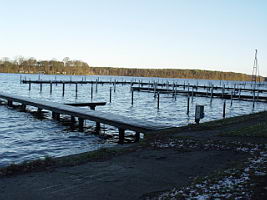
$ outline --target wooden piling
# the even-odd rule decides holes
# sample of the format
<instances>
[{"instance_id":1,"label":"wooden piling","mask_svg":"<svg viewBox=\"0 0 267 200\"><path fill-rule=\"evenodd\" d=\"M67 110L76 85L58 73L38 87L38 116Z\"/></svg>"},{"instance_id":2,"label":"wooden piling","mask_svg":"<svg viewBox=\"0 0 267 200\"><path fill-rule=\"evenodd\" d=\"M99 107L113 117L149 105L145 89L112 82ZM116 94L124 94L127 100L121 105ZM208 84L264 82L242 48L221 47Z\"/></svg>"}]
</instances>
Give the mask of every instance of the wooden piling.
<instances>
[{"instance_id":1,"label":"wooden piling","mask_svg":"<svg viewBox=\"0 0 267 200\"><path fill-rule=\"evenodd\" d=\"M91 101L93 98L93 84L91 84Z\"/></svg>"},{"instance_id":2,"label":"wooden piling","mask_svg":"<svg viewBox=\"0 0 267 200\"><path fill-rule=\"evenodd\" d=\"M160 93L158 91L157 96L157 109L159 109L160 97Z\"/></svg>"},{"instance_id":3,"label":"wooden piling","mask_svg":"<svg viewBox=\"0 0 267 200\"><path fill-rule=\"evenodd\" d=\"M110 98L109 99L111 104L112 98L112 87L110 87Z\"/></svg>"},{"instance_id":4,"label":"wooden piling","mask_svg":"<svg viewBox=\"0 0 267 200\"><path fill-rule=\"evenodd\" d=\"M8 100L7 103L8 106L11 107L13 106L13 102L10 100Z\"/></svg>"},{"instance_id":5,"label":"wooden piling","mask_svg":"<svg viewBox=\"0 0 267 200\"><path fill-rule=\"evenodd\" d=\"M233 90L231 93L231 98L230 107L232 107L233 97Z\"/></svg>"},{"instance_id":6,"label":"wooden piling","mask_svg":"<svg viewBox=\"0 0 267 200\"><path fill-rule=\"evenodd\" d=\"M84 131L84 119L82 118L78 118L79 124L79 131L82 132Z\"/></svg>"},{"instance_id":7,"label":"wooden piling","mask_svg":"<svg viewBox=\"0 0 267 200\"><path fill-rule=\"evenodd\" d=\"M188 92L187 105L187 115L189 115L189 111L190 97Z\"/></svg>"},{"instance_id":8,"label":"wooden piling","mask_svg":"<svg viewBox=\"0 0 267 200\"><path fill-rule=\"evenodd\" d=\"M52 81L50 81L50 94L52 94Z\"/></svg>"},{"instance_id":9,"label":"wooden piling","mask_svg":"<svg viewBox=\"0 0 267 200\"><path fill-rule=\"evenodd\" d=\"M31 89L31 82L29 82L29 92Z\"/></svg>"},{"instance_id":10,"label":"wooden piling","mask_svg":"<svg viewBox=\"0 0 267 200\"><path fill-rule=\"evenodd\" d=\"M212 102L213 94L213 88L214 86L212 84L211 94L210 98L210 102Z\"/></svg>"},{"instance_id":11,"label":"wooden piling","mask_svg":"<svg viewBox=\"0 0 267 200\"><path fill-rule=\"evenodd\" d=\"M42 92L42 83L40 83L40 92Z\"/></svg>"},{"instance_id":12,"label":"wooden piling","mask_svg":"<svg viewBox=\"0 0 267 200\"><path fill-rule=\"evenodd\" d=\"M76 82L75 87L75 95L77 98L78 88L78 84Z\"/></svg>"},{"instance_id":13,"label":"wooden piling","mask_svg":"<svg viewBox=\"0 0 267 200\"><path fill-rule=\"evenodd\" d=\"M136 132L135 137L134 143L135 142L139 142L140 140L140 132Z\"/></svg>"},{"instance_id":14,"label":"wooden piling","mask_svg":"<svg viewBox=\"0 0 267 200\"><path fill-rule=\"evenodd\" d=\"M132 88L131 93L131 104L133 107L134 95L134 90Z\"/></svg>"},{"instance_id":15,"label":"wooden piling","mask_svg":"<svg viewBox=\"0 0 267 200\"><path fill-rule=\"evenodd\" d=\"M63 81L62 88L62 95L64 98L65 90L65 83Z\"/></svg>"},{"instance_id":16,"label":"wooden piling","mask_svg":"<svg viewBox=\"0 0 267 200\"><path fill-rule=\"evenodd\" d=\"M21 106L21 111L25 112L26 110L26 106L27 105L23 104Z\"/></svg>"},{"instance_id":17,"label":"wooden piling","mask_svg":"<svg viewBox=\"0 0 267 200\"><path fill-rule=\"evenodd\" d=\"M226 108L226 101L224 99L223 108L223 118L225 118Z\"/></svg>"},{"instance_id":18,"label":"wooden piling","mask_svg":"<svg viewBox=\"0 0 267 200\"><path fill-rule=\"evenodd\" d=\"M95 130L96 134L99 134L100 132L100 127L101 129L100 124L99 122L96 122L96 126Z\"/></svg>"},{"instance_id":19,"label":"wooden piling","mask_svg":"<svg viewBox=\"0 0 267 200\"><path fill-rule=\"evenodd\" d=\"M124 143L125 134L125 130L121 128L119 128L119 142L117 143L122 144Z\"/></svg>"}]
</instances>

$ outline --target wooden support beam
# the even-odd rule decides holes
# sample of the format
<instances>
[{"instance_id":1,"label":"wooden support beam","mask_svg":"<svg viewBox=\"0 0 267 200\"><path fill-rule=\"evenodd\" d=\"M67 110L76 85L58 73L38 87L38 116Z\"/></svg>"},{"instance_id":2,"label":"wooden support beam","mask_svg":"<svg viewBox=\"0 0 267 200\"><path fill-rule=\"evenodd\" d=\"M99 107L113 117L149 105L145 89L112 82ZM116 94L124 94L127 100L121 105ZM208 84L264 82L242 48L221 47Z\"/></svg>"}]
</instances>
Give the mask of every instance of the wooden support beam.
<instances>
[{"instance_id":1,"label":"wooden support beam","mask_svg":"<svg viewBox=\"0 0 267 200\"><path fill-rule=\"evenodd\" d=\"M71 129L74 129L75 127L76 120L74 116L71 116Z\"/></svg>"},{"instance_id":2,"label":"wooden support beam","mask_svg":"<svg viewBox=\"0 0 267 200\"><path fill-rule=\"evenodd\" d=\"M78 118L79 124L79 131L82 132L84 131L84 119L82 118Z\"/></svg>"},{"instance_id":3,"label":"wooden support beam","mask_svg":"<svg viewBox=\"0 0 267 200\"><path fill-rule=\"evenodd\" d=\"M23 104L21 106L21 111L25 112L26 110L26 106L27 105Z\"/></svg>"},{"instance_id":4,"label":"wooden support beam","mask_svg":"<svg viewBox=\"0 0 267 200\"><path fill-rule=\"evenodd\" d=\"M99 134L100 133L100 129L101 127L99 122L96 122L96 126L95 130L96 134Z\"/></svg>"},{"instance_id":5,"label":"wooden support beam","mask_svg":"<svg viewBox=\"0 0 267 200\"><path fill-rule=\"evenodd\" d=\"M7 104L10 108L11 107L13 106L13 102L10 100L8 100Z\"/></svg>"},{"instance_id":6,"label":"wooden support beam","mask_svg":"<svg viewBox=\"0 0 267 200\"><path fill-rule=\"evenodd\" d=\"M52 113L52 119L56 119L56 114L53 110Z\"/></svg>"},{"instance_id":7,"label":"wooden support beam","mask_svg":"<svg viewBox=\"0 0 267 200\"><path fill-rule=\"evenodd\" d=\"M120 128L119 129L119 142L117 143L122 144L124 144L125 132L125 130Z\"/></svg>"},{"instance_id":8,"label":"wooden support beam","mask_svg":"<svg viewBox=\"0 0 267 200\"><path fill-rule=\"evenodd\" d=\"M136 132L135 137L135 142L139 142L140 140L140 132Z\"/></svg>"},{"instance_id":9,"label":"wooden support beam","mask_svg":"<svg viewBox=\"0 0 267 200\"><path fill-rule=\"evenodd\" d=\"M37 114L40 115L41 115L42 111L42 109L40 108L37 109Z\"/></svg>"}]
</instances>

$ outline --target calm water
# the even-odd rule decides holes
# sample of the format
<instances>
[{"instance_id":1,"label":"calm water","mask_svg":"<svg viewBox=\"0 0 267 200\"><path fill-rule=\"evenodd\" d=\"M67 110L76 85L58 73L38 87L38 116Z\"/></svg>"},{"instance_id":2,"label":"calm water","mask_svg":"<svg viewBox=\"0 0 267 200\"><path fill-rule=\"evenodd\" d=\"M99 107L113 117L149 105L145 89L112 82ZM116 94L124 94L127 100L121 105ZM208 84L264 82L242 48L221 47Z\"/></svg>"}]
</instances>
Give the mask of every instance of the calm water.
<instances>
[{"instance_id":1,"label":"calm water","mask_svg":"<svg viewBox=\"0 0 267 200\"><path fill-rule=\"evenodd\" d=\"M10 109L5 106L0 106L0 166L5 166L12 163L18 163L26 160L30 160L47 156L61 156L95 150L102 147L106 147L118 145L110 140L106 140L94 135L90 134L90 129L95 124L89 121L85 121L89 131L85 133L81 133L77 131L71 131L64 125L51 119L51 113L46 113L44 119L40 120L30 113L19 112L15 109ZM160 110L157 109L157 102L152 93L134 92L134 106L131 105L131 98L130 85L116 85L116 93L112 92L112 103L108 103L104 106L97 107L96 110L113 113L154 122L158 122L166 124L170 126L181 126L194 122L194 108L196 104L200 104L205 105L205 118L201 122L213 120L222 118L222 110L223 100L214 98L211 104L209 98L201 97L196 97L190 100L190 112L189 117L186 113L187 97L178 95L176 101L170 94L161 94L160 99ZM65 96L62 98L62 85L53 85L53 91L51 95L49 85L44 85L41 93L38 85L33 84L30 92L27 84L20 84L21 74L0 74L0 92L4 92L28 97L45 99L51 101L64 103L71 102L109 101L109 92L111 85L98 85L97 92L94 84L94 97L91 101L91 85L78 85L78 96L75 98L75 85L66 85L65 90ZM228 82L197 80L171 79L145 78L125 77L89 76L22 75L25 78L33 80L39 79L46 80L95 80L99 77L100 80L140 80L144 82L154 81L161 82L177 83L181 84L186 83L204 85L210 84L232 86L235 84L244 84L240 82ZM252 102L234 100L230 108L230 100L227 100L226 117L236 116L260 111L267 110L267 103L256 103L253 110ZM117 130L114 127L104 126L104 130L106 134L117 134ZM37 109L29 107L30 110L34 111ZM245 87L251 87L248 83ZM261 87L267 89L266 85ZM265 94L259 94L264 96Z\"/></svg>"}]
</instances>

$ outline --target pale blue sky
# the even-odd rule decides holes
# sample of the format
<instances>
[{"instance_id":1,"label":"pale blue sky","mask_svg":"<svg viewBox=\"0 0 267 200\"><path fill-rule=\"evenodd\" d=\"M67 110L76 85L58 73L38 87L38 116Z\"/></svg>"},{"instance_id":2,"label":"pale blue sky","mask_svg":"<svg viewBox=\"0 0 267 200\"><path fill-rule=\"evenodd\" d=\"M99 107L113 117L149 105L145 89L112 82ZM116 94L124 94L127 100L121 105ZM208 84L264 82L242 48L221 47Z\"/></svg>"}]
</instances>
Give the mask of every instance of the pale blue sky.
<instances>
[{"instance_id":1,"label":"pale blue sky","mask_svg":"<svg viewBox=\"0 0 267 200\"><path fill-rule=\"evenodd\" d=\"M0 0L1 11L0 16L0 57L6 57L13 58L19 55L41 59L50 59L54 58L61 60L67 56L73 59L85 60L90 66L141 67L204 69L239 72L251 74L255 48L259 50L258 54L260 74L267 77L267 0L262 0Z\"/></svg>"}]
</instances>

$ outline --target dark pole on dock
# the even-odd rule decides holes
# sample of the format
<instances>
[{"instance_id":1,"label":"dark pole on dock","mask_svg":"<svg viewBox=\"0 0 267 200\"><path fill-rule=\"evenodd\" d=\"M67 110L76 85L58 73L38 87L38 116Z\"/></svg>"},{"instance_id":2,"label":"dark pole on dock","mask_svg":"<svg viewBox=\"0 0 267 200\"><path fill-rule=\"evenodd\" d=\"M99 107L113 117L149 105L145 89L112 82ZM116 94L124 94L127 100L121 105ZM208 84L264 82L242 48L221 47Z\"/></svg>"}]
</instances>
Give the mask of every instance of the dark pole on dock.
<instances>
[{"instance_id":1,"label":"dark pole on dock","mask_svg":"<svg viewBox=\"0 0 267 200\"><path fill-rule=\"evenodd\" d=\"M254 88L253 95L253 110L255 106L255 90Z\"/></svg>"},{"instance_id":2,"label":"dark pole on dock","mask_svg":"<svg viewBox=\"0 0 267 200\"><path fill-rule=\"evenodd\" d=\"M62 88L62 95L64 98L65 90L65 83L63 81Z\"/></svg>"},{"instance_id":3,"label":"dark pole on dock","mask_svg":"<svg viewBox=\"0 0 267 200\"><path fill-rule=\"evenodd\" d=\"M42 83L40 83L40 92L42 92Z\"/></svg>"},{"instance_id":4,"label":"dark pole on dock","mask_svg":"<svg viewBox=\"0 0 267 200\"><path fill-rule=\"evenodd\" d=\"M52 94L52 81L50 81L50 94Z\"/></svg>"},{"instance_id":5,"label":"dark pole on dock","mask_svg":"<svg viewBox=\"0 0 267 200\"><path fill-rule=\"evenodd\" d=\"M119 128L119 144L123 144L124 143L125 131L124 129Z\"/></svg>"},{"instance_id":6,"label":"dark pole on dock","mask_svg":"<svg viewBox=\"0 0 267 200\"><path fill-rule=\"evenodd\" d=\"M189 109L190 97L188 92L187 105L187 115L189 115Z\"/></svg>"},{"instance_id":7,"label":"dark pole on dock","mask_svg":"<svg viewBox=\"0 0 267 200\"><path fill-rule=\"evenodd\" d=\"M91 84L91 99L93 99L93 84Z\"/></svg>"},{"instance_id":8,"label":"dark pole on dock","mask_svg":"<svg viewBox=\"0 0 267 200\"><path fill-rule=\"evenodd\" d=\"M158 91L157 95L158 99L157 97L157 109L159 109L160 97L160 93Z\"/></svg>"},{"instance_id":9,"label":"dark pole on dock","mask_svg":"<svg viewBox=\"0 0 267 200\"><path fill-rule=\"evenodd\" d=\"M78 84L76 82L75 87L75 95L77 98L78 88Z\"/></svg>"},{"instance_id":10,"label":"dark pole on dock","mask_svg":"<svg viewBox=\"0 0 267 200\"><path fill-rule=\"evenodd\" d=\"M223 107L223 118L225 118L226 104L226 100L224 100Z\"/></svg>"},{"instance_id":11,"label":"dark pole on dock","mask_svg":"<svg viewBox=\"0 0 267 200\"><path fill-rule=\"evenodd\" d=\"M131 105L133 105L134 97L134 90L132 88L131 95Z\"/></svg>"},{"instance_id":12,"label":"dark pole on dock","mask_svg":"<svg viewBox=\"0 0 267 200\"><path fill-rule=\"evenodd\" d=\"M31 89L31 82L29 80L29 92Z\"/></svg>"},{"instance_id":13,"label":"dark pole on dock","mask_svg":"<svg viewBox=\"0 0 267 200\"><path fill-rule=\"evenodd\" d=\"M112 87L110 87L110 104L112 100Z\"/></svg>"},{"instance_id":14,"label":"dark pole on dock","mask_svg":"<svg viewBox=\"0 0 267 200\"><path fill-rule=\"evenodd\" d=\"M213 88L214 86L212 84L211 95L210 102L212 102L213 94Z\"/></svg>"},{"instance_id":15,"label":"dark pole on dock","mask_svg":"<svg viewBox=\"0 0 267 200\"><path fill-rule=\"evenodd\" d=\"M231 98L230 107L232 107L233 95L233 90L231 93Z\"/></svg>"}]
</instances>

